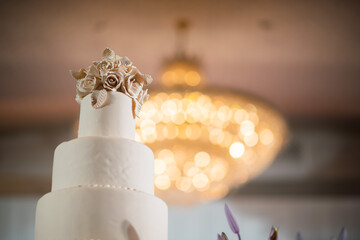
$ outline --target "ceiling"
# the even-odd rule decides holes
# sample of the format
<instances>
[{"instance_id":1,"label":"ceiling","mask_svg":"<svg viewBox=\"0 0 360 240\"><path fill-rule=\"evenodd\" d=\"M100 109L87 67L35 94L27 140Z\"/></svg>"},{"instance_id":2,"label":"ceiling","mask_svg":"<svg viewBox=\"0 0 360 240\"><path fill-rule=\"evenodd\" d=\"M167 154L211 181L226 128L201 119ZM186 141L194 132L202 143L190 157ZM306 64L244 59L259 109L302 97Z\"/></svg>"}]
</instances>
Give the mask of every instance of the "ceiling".
<instances>
[{"instance_id":1,"label":"ceiling","mask_svg":"<svg viewBox=\"0 0 360 240\"><path fill-rule=\"evenodd\" d=\"M189 34L188 52L196 55L200 58L210 86L218 86L251 93L269 101L287 116L306 118L360 118L360 13L360 5L355 1L267 1L230 1L158 1L12 1L0 3L0 28L1 32L0 45L0 70L1 76L0 105L1 127L32 122L57 121L73 118L78 114L78 106L74 100L75 94L74 82L69 73L69 69L76 69L87 66L94 60L100 59L103 48L110 47L120 55L129 57L143 72L152 74L157 82L164 58L172 55L174 51L174 22L180 18L188 18L192 26Z\"/></svg>"}]
</instances>

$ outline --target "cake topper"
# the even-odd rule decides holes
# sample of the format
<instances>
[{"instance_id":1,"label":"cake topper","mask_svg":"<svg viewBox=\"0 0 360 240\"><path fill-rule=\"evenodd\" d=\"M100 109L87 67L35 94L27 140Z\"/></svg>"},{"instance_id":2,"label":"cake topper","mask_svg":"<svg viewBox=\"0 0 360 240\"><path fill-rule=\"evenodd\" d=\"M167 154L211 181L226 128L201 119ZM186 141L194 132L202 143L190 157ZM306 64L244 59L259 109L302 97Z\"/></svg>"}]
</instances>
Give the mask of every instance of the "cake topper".
<instances>
[{"instance_id":1,"label":"cake topper","mask_svg":"<svg viewBox=\"0 0 360 240\"><path fill-rule=\"evenodd\" d=\"M114 51L108 48L106 48L103 53L101 61L96 61L91 65L85 69L84 68L77 71L71 71L72 76L76 79L76 88L77 90L76 101L81 104L82 99L89 94L91 94L92 104L93 108L103 108L108 102L108 92L113 91L122 92L133 100L133 109L134 115L138 116L143 103L149 99L148 90L142 88L152 82L152 77L146 74L142 74L132 63L129 58L116 55Z\"/></svg>"}]
</instances>

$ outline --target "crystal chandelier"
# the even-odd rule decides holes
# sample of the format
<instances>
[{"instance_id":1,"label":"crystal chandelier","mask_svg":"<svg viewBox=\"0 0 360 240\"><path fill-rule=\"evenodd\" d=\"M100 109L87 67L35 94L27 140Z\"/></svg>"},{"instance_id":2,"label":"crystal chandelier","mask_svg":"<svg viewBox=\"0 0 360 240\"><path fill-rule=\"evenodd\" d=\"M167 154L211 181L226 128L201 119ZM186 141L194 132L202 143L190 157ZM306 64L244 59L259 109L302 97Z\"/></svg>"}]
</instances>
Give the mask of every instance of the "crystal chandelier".
<instances>
[{"instance_id":1,"label":"crystal chandelier","mask_svg":"<svg viewBox=\"0 0 360 240\"><path fill-rule=\"evenodd\" d=\"M186 56L183 50L184 40L187 24L184 20L178 23L178 51L174 58L168 61L161 76L162 84L161 88L151 89L149 101L143 105L140 117L137 121L136 140L147 145L153 150L155 158L155 180L156 194L171 204L191 204L218 199L226 195L230 189L240 186L259 174L272 162L282 146L287 132L286 122L278 112L266 103L253 96L223 89L206 87L205 81L197 60Z\"/></svg>"}]
</instances>

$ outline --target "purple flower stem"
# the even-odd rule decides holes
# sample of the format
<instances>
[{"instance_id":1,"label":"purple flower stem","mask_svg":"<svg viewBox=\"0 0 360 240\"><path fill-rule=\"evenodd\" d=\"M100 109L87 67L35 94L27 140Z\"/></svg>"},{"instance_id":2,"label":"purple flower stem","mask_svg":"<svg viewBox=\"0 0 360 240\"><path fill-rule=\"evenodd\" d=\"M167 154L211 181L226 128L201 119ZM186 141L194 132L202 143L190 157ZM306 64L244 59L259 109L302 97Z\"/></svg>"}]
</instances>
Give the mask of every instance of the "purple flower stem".
<instances>
[{"instance_id":1,"label":"purple flower stem","mask_svg":"<svg viewBox=\"0 0 360 240\"><path fill-rule=\"evenodd\" d=\"M241 239L240 233L237 233L238 239L238 240L242 240Z\"/></svg>"}]
</instances>

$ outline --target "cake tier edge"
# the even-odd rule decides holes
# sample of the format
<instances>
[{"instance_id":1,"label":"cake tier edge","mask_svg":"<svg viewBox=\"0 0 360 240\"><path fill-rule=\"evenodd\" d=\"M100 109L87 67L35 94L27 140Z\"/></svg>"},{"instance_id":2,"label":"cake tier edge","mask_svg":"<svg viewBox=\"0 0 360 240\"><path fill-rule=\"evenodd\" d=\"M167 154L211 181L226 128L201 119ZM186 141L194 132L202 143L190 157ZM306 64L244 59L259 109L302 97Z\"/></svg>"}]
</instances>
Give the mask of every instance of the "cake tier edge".
<instances>
[{"instance_id":1,"label":"cake tier edge","mask_svg":"<svg viewBox=\"0 0 360 240\"><path fill-rule=\"evenodd\" d=\"M168 216L167 205L160 199L156 197L145 193L127 190L106 188L80 188L78 187L51 192L43 196L38 202L36 213L35 232L35 240L67 240L71 239L82 240L89 240L93 239L100 240L167 240Z\"/></svg>"},{"instance_id":2,"label":"cake tier edge","mask_svg":"<svg viewBox=\"0 0 360 240\"><path fill-rule=\"evenodd\" d=\"M52 185L52 191L82 185L96 185L111 186L135 189L150 194L154 194L154 157L151 149L143 144L132 140L120 138L98 137L83 137L64 142L55 149L54 159Z\"/></svg>"}]
</instances>

